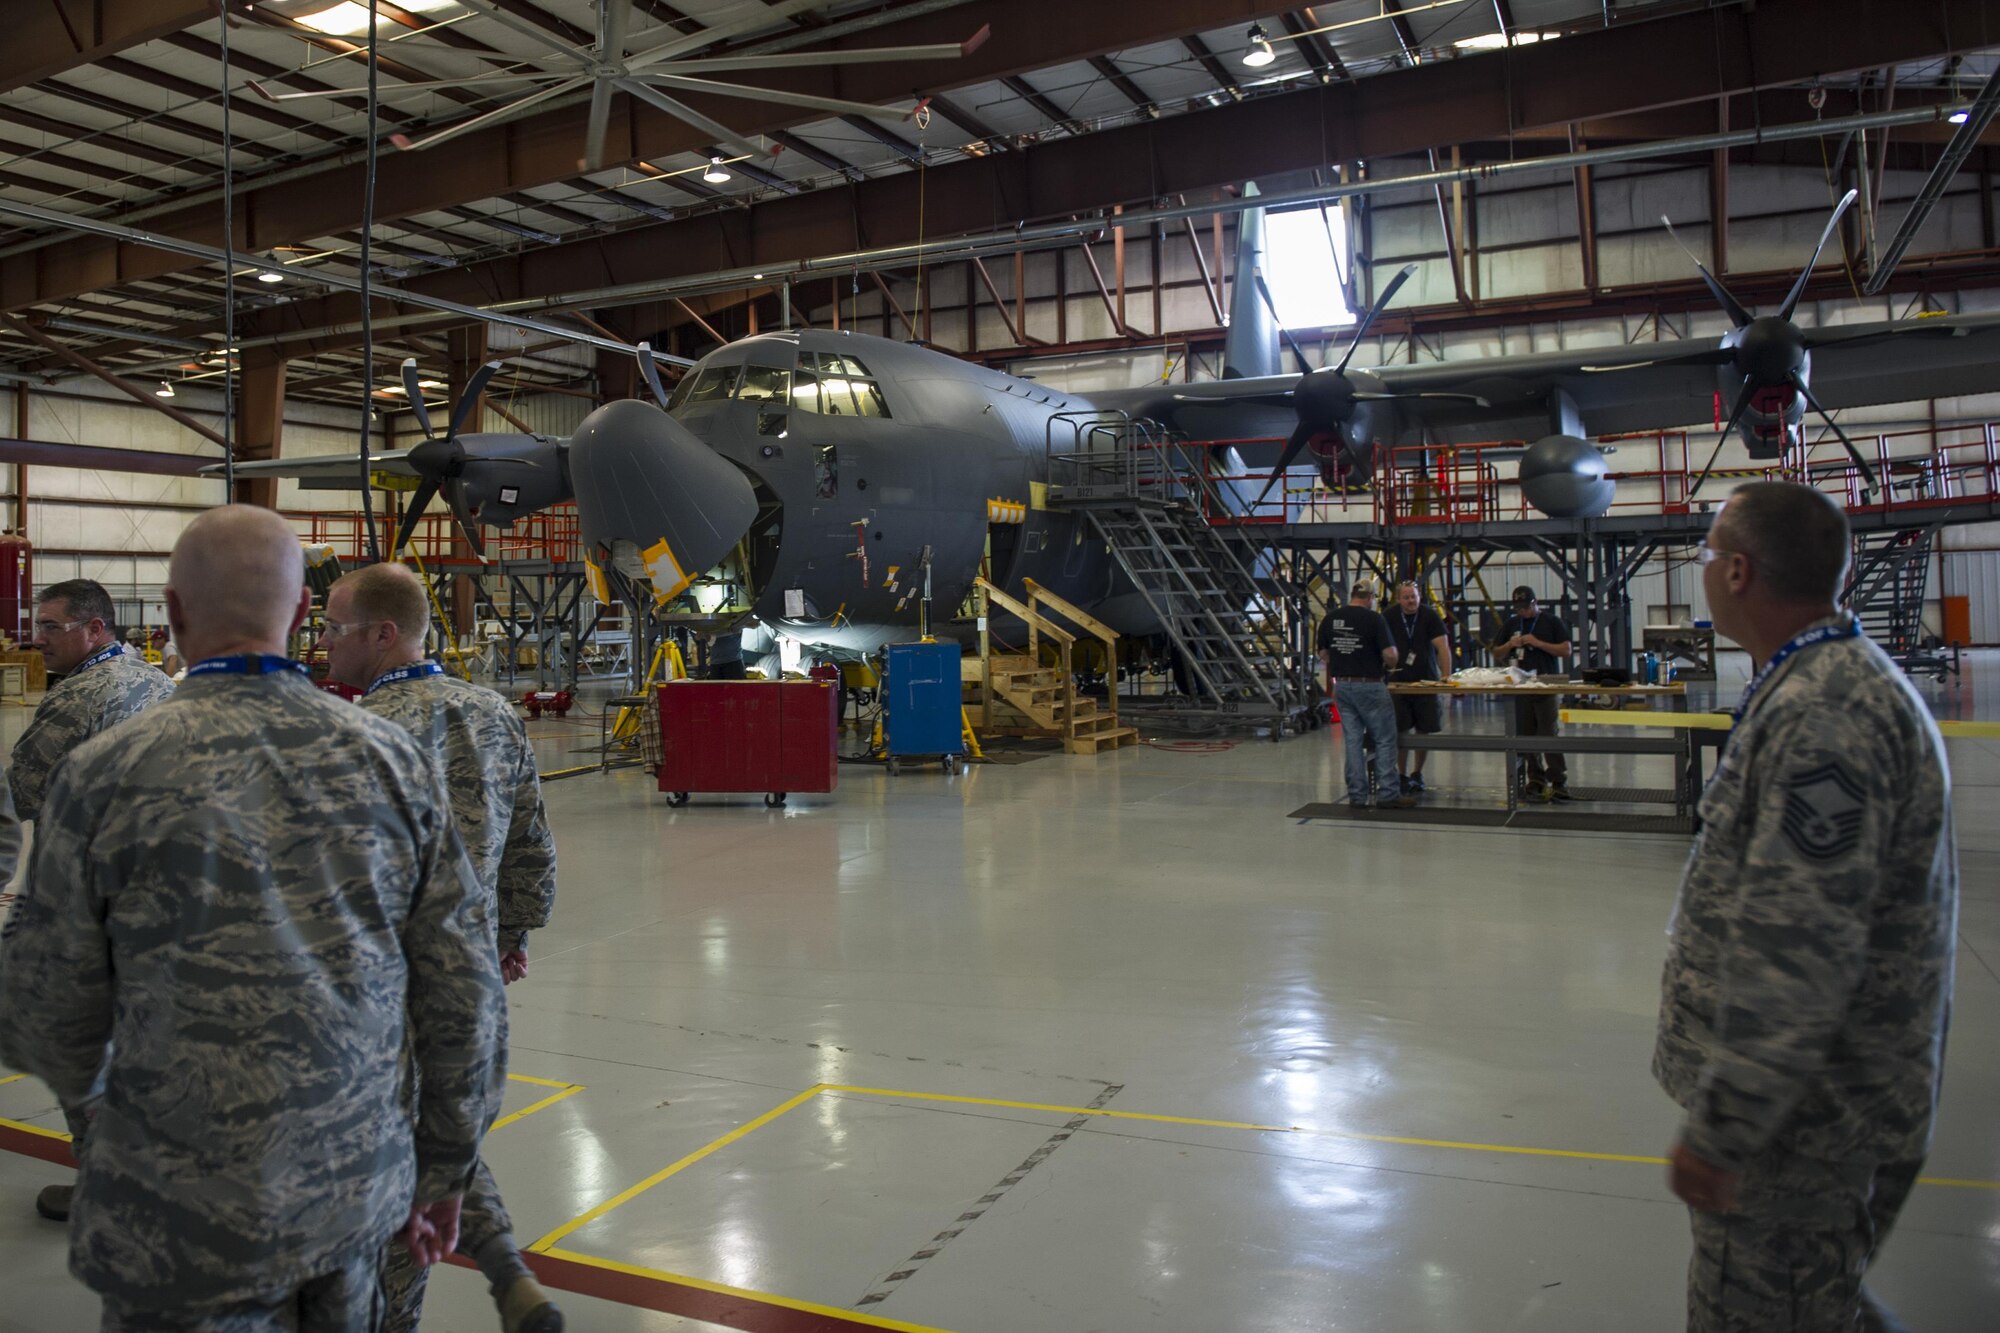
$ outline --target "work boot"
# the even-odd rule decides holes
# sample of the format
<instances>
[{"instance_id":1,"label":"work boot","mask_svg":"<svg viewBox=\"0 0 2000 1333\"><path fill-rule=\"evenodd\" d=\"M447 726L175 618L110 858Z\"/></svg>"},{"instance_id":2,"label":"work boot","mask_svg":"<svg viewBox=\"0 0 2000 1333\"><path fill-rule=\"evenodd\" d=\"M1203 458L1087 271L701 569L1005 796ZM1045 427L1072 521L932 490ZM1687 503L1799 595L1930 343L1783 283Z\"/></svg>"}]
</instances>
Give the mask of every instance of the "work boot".
<instances>
[{"instance_id":1,"label":"work boot","mask_svg":"<svg viewBox=\"0 0 2000 1333\"><path fill-rule=\"evenodd\" d=\"M565 1326L564 1319L560 1311L533 1277L524 1275L515 1279L499 1299L503 1333L561 1333Z\"/></svg>"},{"instance_id":2,"label":"work boot","mask_svg":"<svg viewBox=\"0 0 2000 1333\"><path fill-rule=\"evenodd\" d=\"M37 1213L43 1218L58 1222L65 1222L69 1219L74 1185L51 1185L41 1189L36 1198L35 1205Z\"/></svg>"}]
</instances>

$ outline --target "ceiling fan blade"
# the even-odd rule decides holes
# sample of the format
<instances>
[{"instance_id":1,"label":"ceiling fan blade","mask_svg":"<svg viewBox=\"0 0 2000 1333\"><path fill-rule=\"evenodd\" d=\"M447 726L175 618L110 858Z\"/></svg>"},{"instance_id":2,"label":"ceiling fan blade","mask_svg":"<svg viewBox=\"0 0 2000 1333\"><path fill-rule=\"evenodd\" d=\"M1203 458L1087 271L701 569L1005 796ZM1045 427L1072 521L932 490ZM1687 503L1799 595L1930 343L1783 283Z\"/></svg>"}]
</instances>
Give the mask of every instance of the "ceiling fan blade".
<instances>
[{"instance_id":1,"label":"ceiling fan blade","mask_svg":"<svg viewBox=\"0 0 2000 1333\"><path fill-rule=\"evenodd\" d=\"M689 106L634 78L616 80L617 86L671 116L699 129L733 151L753 157L765 155L768 151L752 143L736 132Z\"/></svg>"},{"instance_id":2,"label":"ceiling fan blade","mask_svg":"<svg viewBox=\"0 0 2000 1333\"><path fill-rule=\"evenodd\" d=\"M465 422L471 415L485 386L503 366L499 361L491 361L481 365L468 382L456 406L450 425L447 438L456 438Z\"/></svg>"},{"instance_id":3,"label":"ceiling fan blade","mask_svg":"<svg viewBox=\"0 0 2000 1333\"><path fill-rule=\"evenodd\" d=\"M666 410L669 404L669 397L661 381L649 342L641 341L637 346L638 360L641 372L661 409Z\"/></svg>"},{"instance_id":4,"label":"ceiling fan blade","mask_svg":"<svg viewBox=\"0 0 2000 1333\"><path fill-rule=\"evenodd\" d=\"M1858 190L1850 189L1838 203L1823 229L1819 240L1805 266L1800 272L1779 312L1779 318L1790 321L1821 254L1840 222L1846 210L1853 205L1858 196Z\"/></svg>"},{"instance_id":5,"label":"ceiling fan blade","mask_svg":"<svg viewBox=\"0 0 2000 1333\"><path fill-rule=\"evenodd\" d=\"M1294 429L1264 486L1246 512L1254 512L1263 502L1273 487L1278 484L1284 474L1310 441L1314 433L1302 424Z\"/></svg>"},{"instance_id":6,"label":"ceiling fan blade","mask_svg":"<svg viewBox=\"0 0 2000 1333\"><path fill-rule=\"evenodd\" d=\"M1811 393L1804 380L1795 373L1791 378L1792 385L1839 439L1865 480L1862 496L1864 504L1872 502L1872 493L1881 487L1879 476L1862 455L1851 439Z\"/></svg>"},{"instance_id":7,"label":"ceiling fan blade","mask_svg":"<svg viewBox=\"0 0 2000 1333\"><path fill-rule=\"evenodd\" d=\"M1673 241L1678 245L1694 264L1711 293L1732 321L1734 327L1741 328L1751 323L1751 317L1741 304L1731 295L1702 259L1681 240L1668 217L1662 213L1661 221Z\"/></svg>"},{"instance_id":8,"label":"ceiling fan blade","mask_svg":"<svg viewBox=\"0 0 2000 1333\"><path fill-rule=\"evenodd\" d=\"M733 17L720 14L703 16L703 28L694 34L685 34L673 29L663 29L659 40L650 45L639 45L625 63L629 72L697 50L715 45L725 40L775 23L823 4L823 0L780 0L774 4L752 4L740 7Z\"/></svg>"},{"instance_id":9,"label":"ceiling fan blade","mask_svg":"<svg viewBox=\"0 0 2000 1333\"><path fill-rule=\"evenodd\" d=\"M1336 373L1344 373L1373 323L1404 283L1417 271L1418 265L1412 263L1403 267L1385 286L1375 302L1358 323L1347 348L1335 367Z\"/></svg>"},{"instance_id":10,"label":"ceiling fan blade","mask_svg":"<svg viewBox=\"0 0 2000 1333\"><path fill-rule=\"evenodd\" d=\"M849 114L896 120L904 118L908 113L899 108L700 78L648 69L634 74L634 78L681 89L703 92L715 96L797 106L839 114Z\"/></svg>"},{"instance_id":11,"label":"ceiling fan blade","mask_svg":"<svg viewBox=\"0 0 2000 1333\"><path fill-rule=\"evenodd\" d=\"M434 439L434 431L423 396L416 359L412 356L401 363L402 380L407 402L416 417L419 426L426 439Z\"/></svg>"},{"instance_id":12,"label":"ceiling fan blade","mask_svg":"<svg viewBox=\"0 0 2000 1333\"><path fill-rule=\"evenodd\" d=\"M499 73L456 79L422 80L380 83L377 96L388 97L402 92L486 85L497 85L542 82L562 78L562 74L546 72L525 72L512 74ZM258 80L249 80L246 85L263 100L275 103L296 100L367 95L366 86L352 88L338 87L279 93Z\"/></svg>"},{"instance_id":13,"label":"ceiling fan blade","mask_svg":"<svg viewBox=\"0 0 2000 1333\"><path fill-rule=\"evenodd\" d=\"M1253 278L1262 300L1276 327L1282 340L1292 353L1301 375L1311 374L1314 370L1297 341L1279 317L1274 298L1261 268L1253 270Z\"/></svg>"},{"instance_id":14,"label":"ceiling fan blade","mask_svg":"<svg viewBox=\"0 0 2000 1333\"><path fill-rule=\"evenodd\" d=\"M1688 491L1687 500L1692 501L1712 471L1719 456L1721 449L1734 432L1738 423L1747 410L1756 392L1756 386L1751 378L1746 375L1741 391L1728 420L1718 435L1717 443L1702 471Z\"/></svg>"},{"instance_id":15,"label":"ceiling fan blade","mask_svg":"<svg viewBox=\"0 0 2000 1333\"><path fill-rule=\"evenodd\" d=\"M586 172L595 172L603 169L605 143L608 132L612 101L617 90L610 80L600 79L594 83L589 111L583 167Z\"/></svg>"},{"instance_id":16,"label":"ceiling fan blade","mask_svg":"<svg viewBox=\"0 0 2000 1333\"><path fill-rule=\"evenodd\" d=\"M681 72L699 69L714 72L736 72L773 69L812 68L834 65L905 61L923 61L960 58L976 50L990 34L990 25L983 27L967 42L781 53L765 55L731 55L646 63L646 73L657 69Z\"/></svg>"},{"instance_id":17,"label":"ceiling fan blade","mask_svg":"<svg viewBox=\"0 0 2000 1333\"><path fill-rule=\"evenodd\" d=\"M430 148L480 128L518 116L534 106L555 97L578 89L592 81L588 75L565 80L530 94L504 106L446 127L436 133L414 140L400 134L391 134L388 139L398 148L407 151L419 151Z\"/></svg>"},{"instance_id":18,"label":"ceiling fan blade","mask_svg":"<svg viewBox=\"0 0 2000 1333\"><path fill-rule=\"evenodd\" d=\"M407 507L397 531L390 554L390 560L400 558L431 500L439 488L439 479L425 476L410 496Z\"/></svg>"}]
</instances>

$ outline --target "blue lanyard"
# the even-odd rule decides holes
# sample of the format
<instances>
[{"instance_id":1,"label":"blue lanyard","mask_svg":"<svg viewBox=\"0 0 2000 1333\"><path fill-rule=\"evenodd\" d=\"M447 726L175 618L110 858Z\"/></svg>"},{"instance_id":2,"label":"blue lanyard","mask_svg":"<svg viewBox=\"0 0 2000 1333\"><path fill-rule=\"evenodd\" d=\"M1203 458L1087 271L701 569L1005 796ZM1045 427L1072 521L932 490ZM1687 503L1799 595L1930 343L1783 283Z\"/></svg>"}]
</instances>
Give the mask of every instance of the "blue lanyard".
<instances>
[{"instance_id":1,"label":"blue lanyard","mask_svg":"<svg viewBox=\"0 0 2000 1333\"><path fill-rule=\"evenodd\" d=\"M437 663L427 660L390 671L376 678L365 693L370 694L387 685L409 680L442 675L445 669Z\"/></svg>"},{"instance_id":2,"label":"blue lanyard","mask_svg":"<svg viewBox=\"0 0 2000 1333\"><path fill-rule=\"evenodd\" d=\"M1740 726L1747 714L1753 699L1778 668L1797 652L1829 641L1859 638L1863 632L1857 619L1850 617L1843 623L1821 625L1808 630L1795 637L1778 650L1750 682L1734 712L1734 721Z\"/></svg>"},{"instance_id":3,"label":"blue lanyard","mask_svg":"<svg viewBox=\"0 0 2000 1333\"><path fill-rule=\"evenodd\" d=\"M211 674L267 675L290 670L304 676L310 674L307 665L280 655L252 654L209 658L191 667L186 674L190 677Z\"/></svg>"},{"instance_id":4,"label":"blue lanyard","mask_svg":"<svg viewBox=\"0 0 2000 1333\"><path fill-rule=\"evenodd\" d=\"M79 663L70 674L75 674L91 667L124 655L124 648L122 644L114 642Z\"/></svg>"}]
</instances>

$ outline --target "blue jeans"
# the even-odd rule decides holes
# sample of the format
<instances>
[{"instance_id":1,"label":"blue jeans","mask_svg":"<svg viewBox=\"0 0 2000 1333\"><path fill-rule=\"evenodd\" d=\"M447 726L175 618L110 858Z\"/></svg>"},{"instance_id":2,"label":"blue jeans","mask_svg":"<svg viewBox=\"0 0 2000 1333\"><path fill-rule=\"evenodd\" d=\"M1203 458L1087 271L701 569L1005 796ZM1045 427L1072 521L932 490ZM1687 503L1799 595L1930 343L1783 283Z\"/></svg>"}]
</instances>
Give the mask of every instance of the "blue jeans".
<instances>
[{"instance_id":1,"label":"blue jeans","mask_svg":"<svg viewBox=\"0 0 2000 1333\"><path fill-rule=\"evenodd\" d=\"M1393 702L1384 682L1335 682L1335 698L1341 717L1345 746L1345 777L1349 804L1366 805L1370 799L1369 762L1364 751L1364 739L1374 740L1373 768L1375 800L1382 803L1393 802L1402 796L1398 765L1398 740Z\"/></svg>"}]
</instances>

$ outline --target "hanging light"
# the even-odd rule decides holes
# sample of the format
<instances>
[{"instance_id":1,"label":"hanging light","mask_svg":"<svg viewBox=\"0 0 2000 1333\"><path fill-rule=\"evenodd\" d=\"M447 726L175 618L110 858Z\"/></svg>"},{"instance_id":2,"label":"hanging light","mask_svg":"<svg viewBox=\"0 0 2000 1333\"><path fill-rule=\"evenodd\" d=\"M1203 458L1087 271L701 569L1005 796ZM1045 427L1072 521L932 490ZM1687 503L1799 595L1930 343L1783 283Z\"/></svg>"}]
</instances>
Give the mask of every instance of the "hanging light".
<instances>
[{"instance_id":1,"label":"hanging light","mask_svg":"<svg viewBox=\"0 0 2000 1333\"><path fill-rule=\"evenodd\" d=\"M722 184L732 179L732 175L725 167L721 157L712 157L707 170L703 174L702 179L706 182L712 184Z\"/></svg>"},{"instance_id":2,"label":"hanging light","mask_svg":"<svg viewBox=\"0 0 2000 1333\"><path fill-rule=\"evenodd\" d=\"M258 271L257 280L263 283L274 284L284 281L284 275L276 271L267 269Z\"/></svg>"},{"instance_id":3,"label":"hanging light","mask_svg":"<svg viewBox=\"0 0 2000 1333\"><path fill-rule=\"evenodd\" d=\"M1969 111L1961 110L1951 114L1948 118L1948 121L1953 124L1965 124L1969 118Z\"/></svg>"},{"instance_id":4,"label":"hanging light","mask_svg":"<svg viewBox=\"0 0 2000 1333\"><path fill-rule=\"evenodd\" d=\"M1242 64L1252 68L1261 68L1272 63L1275 59L1275 53L1266 31L1261 23L1253 23L1247 32L1249 46L1240 59Z\"/></svg>"},{"instance_id":5,"label":"hanging light","mask_svg":"<svg viewBox=\"0 0 2000 1333\"><path fill-rule=\"evenodd\" d=\"M164 399L170 399L176 396L174 388L170 382L164 379L160 381L160 386L155 392L155 396Z\"/></svg>"}]
</instances>

